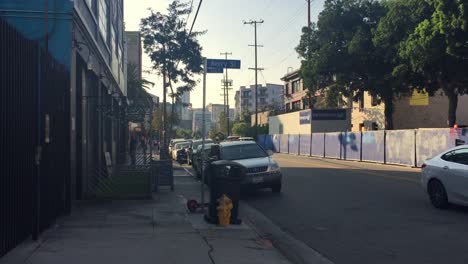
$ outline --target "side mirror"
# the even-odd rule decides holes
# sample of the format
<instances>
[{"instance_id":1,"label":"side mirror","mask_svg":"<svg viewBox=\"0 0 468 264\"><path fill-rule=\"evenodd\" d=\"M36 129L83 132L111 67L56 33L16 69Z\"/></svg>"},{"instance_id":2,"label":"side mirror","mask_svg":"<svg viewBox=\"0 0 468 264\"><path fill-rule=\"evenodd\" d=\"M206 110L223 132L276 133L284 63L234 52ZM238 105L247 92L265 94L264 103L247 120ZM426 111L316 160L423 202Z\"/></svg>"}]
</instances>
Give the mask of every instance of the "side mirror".
<instances>
[{"instance_id":1,"label":"side mirror","mask_svg":"<svg viewBox=\"0 0 468 264\"><path fill-rule=\"evenodd\" d=\"M274 152L272 150L268 150L266 151L269 156L273 156Z\"/></svg>"}]
</instances>

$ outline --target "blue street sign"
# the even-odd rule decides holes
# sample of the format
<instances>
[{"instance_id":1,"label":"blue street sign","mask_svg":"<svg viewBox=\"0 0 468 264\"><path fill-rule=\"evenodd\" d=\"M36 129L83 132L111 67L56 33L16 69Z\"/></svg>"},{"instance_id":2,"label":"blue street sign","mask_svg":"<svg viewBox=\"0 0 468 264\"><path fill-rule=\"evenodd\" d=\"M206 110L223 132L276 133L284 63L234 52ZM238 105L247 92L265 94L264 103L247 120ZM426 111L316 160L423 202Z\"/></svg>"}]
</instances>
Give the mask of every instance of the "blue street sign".
<instances>
[{"instance_id":1,"label":"blue street sign","mask_svg":"<svg viewBox=\"0 0 468 264\"><path fill-rule=\"evenodd\" d=\"M241 61L239 60L233 60L215 59L207 59L207 67L210 68L220 68L225 69L223 68L234 69L240 69L241 67Z\"/></svg>"},{"instance_id":2,"label":"blue street sign","mask_svg":"<svg viewBox=\"0 0 468 264\"><path fill-rule=\"evenodd\" d=\"M221 68L207 67L207 73L223 73L223 70L225 69Z\"/></svg>"}]
</instances>

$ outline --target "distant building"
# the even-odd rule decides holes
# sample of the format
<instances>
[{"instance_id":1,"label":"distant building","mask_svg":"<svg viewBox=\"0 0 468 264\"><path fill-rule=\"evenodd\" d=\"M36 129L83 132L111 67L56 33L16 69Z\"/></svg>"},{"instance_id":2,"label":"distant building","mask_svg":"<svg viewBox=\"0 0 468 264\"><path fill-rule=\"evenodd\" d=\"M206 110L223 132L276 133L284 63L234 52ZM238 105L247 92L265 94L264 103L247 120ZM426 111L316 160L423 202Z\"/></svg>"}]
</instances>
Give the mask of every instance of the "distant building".
<instances>
[{"instance_id":1,"label":"distant building","mask_svg":"<svg viewBox=\"0 0 468 264\"><path fill-rule=\"evenodd\" d=\"M259 85L257 90L258 102L258 107L257 105L258 112L262 112L268 110L279 109L283 109L283 104L284 100L283 95L283 86L276 84L265 84L267 86ZM241 86L239 90L235 93L235 118L239 117L241 113L246 111L251 113L255 111L255 85L251 85L250 87Z\"/></svg>"},{"instance_id":2,"label":"distant building","mask_svg":"<svg viewBox=\"0 0 468 264\"><path fill-rule=\"evenodd\" d=\"M192 129L193 132L198 132L196 131L202 132L203 118L203 110L201 109L193 109ZM206 132L205 136L207 136L211 126L211 113L207 111L205 111L205 126Z\"/></svg>"}]
</instances>

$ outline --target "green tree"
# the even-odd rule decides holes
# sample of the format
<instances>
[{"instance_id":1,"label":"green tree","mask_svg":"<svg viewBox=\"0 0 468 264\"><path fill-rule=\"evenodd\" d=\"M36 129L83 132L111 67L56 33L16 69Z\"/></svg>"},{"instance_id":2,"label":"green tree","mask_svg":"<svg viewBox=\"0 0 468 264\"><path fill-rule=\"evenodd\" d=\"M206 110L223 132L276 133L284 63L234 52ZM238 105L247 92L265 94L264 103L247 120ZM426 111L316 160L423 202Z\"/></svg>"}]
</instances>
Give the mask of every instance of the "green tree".
<instances>
[{"instance_id":1,"label":"green tree","mask_svg":"<svg viewBox=\"0 0 468 264\"><path fill-rule=\"evenodd\" d=\"M163 128L162 121L163 116L161 108L157 108L153 113L152 124L152 129L155 131L162 131ZM178 124L180 122L180 118L178 114L169 112L167 115L168 121L174 124Z\"/></svg>"},{"instance_id":2,"label":"green tree","mask_svg":"<svg viewBox=\"0 0 468 264\"><path fill-rule=\"evenodd\" d=\"M423 2L430 7L431 11L430 16L420 22L410 35L402 44L399 50L399 54L401 58L408 60L412 71L423 77L416 79L416 86L421 89L426 88L431 94L440 89L442 89L448 98L449 102L448 113L448 126L452 127L456 122L456 113L458 105L458 96L463 94L468 93L468 75L466 71L468 67L468 2L465 0L446 1L442 0L424 0Z\"/></svg>"},{"instance_id":3,"label":"green tree","mask_svg":"<svg viewBox=\"0 0 468 264\"><path fill-rule=\"evenodd\" d=\"M192 138L195 139L201 139L202 135L203 134L199 131L195 131L194 133L193 131Z\"/></svg>"},{"instance_id":4,"label":"green tree","mask_svg":"<svg viewBox=\"0 0 468 264\"><path fill-rule=\"evenodd\" d=\"M236 122L238 123L234 123L232 130L233 135L238 136L247 136L249 133L250 124L248 124L244 122Z\"/></svg>"},{"instance_id":5,"label":"green tree","mask_svg":"<svg viewBox=\"0 0 468 264\"><path fill-rule=\"evenodd\" d=\"M150 95L147 91L155 84L145 79L141 79L138 66L130 62L127 66L127 93L128 99L132 102L128 109L127 113L129 120L136 123L139 122L143 122L146 114L151 112L152 105L153 101Z\"/></svg>"},{"instance_id":6,"label":"green tree","mask_svg":"<svg viewBox=\"0 0 468 264\"><path fill-rule=\"evenodd\" d=\"M197 39L204 32L187 32L186 16L192 11L188 3L182 3L178 0L174 0L169 6L167 10L167 14L151 11L151 15L141 20L140 29L143 39L144 50L149 56L153 64L153 68L158 74L163 76L163 81L164 97L165 99L167 87L171 90L172 103L173 107L178 97L185 92L190 91L195 87L199 80L195 79L195 75L202 72L202 64L201 47ZM174 114L176 108L172 107L172 114ZM171 129L175 123L171 122ZM167 121L167 118L162 119Z\"/></svg>"},{"instance_id":7,"label":"green tree","mask_svg":"<svg viewBox=\"0 0 468 264\"><path fill-rule=\"evenodd\" d=\"M177 138L181 138L188 139L192 137L192 131L190 130L181 129L177 129L176 132L176 136Z\"/></svg>"}]
</instances>

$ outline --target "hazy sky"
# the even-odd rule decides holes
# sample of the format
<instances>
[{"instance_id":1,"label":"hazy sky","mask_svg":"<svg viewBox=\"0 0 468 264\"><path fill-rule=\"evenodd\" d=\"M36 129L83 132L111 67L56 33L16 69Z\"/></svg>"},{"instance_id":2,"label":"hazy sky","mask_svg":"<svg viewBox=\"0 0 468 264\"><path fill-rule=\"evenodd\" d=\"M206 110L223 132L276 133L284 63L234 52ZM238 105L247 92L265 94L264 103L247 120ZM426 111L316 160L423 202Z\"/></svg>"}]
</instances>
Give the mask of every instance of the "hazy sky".
<instances>
[{"instance_id":1,"label":"hazy sky","mask_svg":"<svg viewBox=\"0 0 468 264\"><path fill-rule=\"evenodd\" d=\"M258 26L258 44L265 46L258 49L258 68L265 68L264 72L259 72L258 77L259 84L270 83L282 84L280 78L285 75L289 67L296 69L300 67L300 62L294 49L299 42L302 27L307 24L307 0L204 0L201 7L194 29L198 31L207 30L207 33L199 38L203 51L202 55L211 58L222 58L220 53L225 51L234 53L230 58L241 60L242 66L241 70L229 70L229 79L233 79L233 88L230 92L230 106L234 109L234 94L239 87L254 84L254 71L247 69L254 66L254 48L247 45L254 44L254 30L253 26L243 24L243 20L248 21L252 19L256 20L263 19L264 23ZM171 0L124 0L125 6L125 22L127 31L138 31L141 18L149 16L149 6L156 11L165 11ZM207 74L207 103L223 103L221 86L222 74ZM191 101L194 108L202 107L202 87L201 82L191 94ZM162 81L154 74L146 74L144 77L155 82L155 87L151 92L157 95L162 96ZM322 10L324 0L313 0L311 5L312 21L316 21L318 13ZM143 70L151 66L151 62L147 55L143 53ZM189 25L191 25L196 9L200 0L193 0L194 10L189 19ZM199 76L200 82L203 76Z\"/></svg>"}]
</instances>

